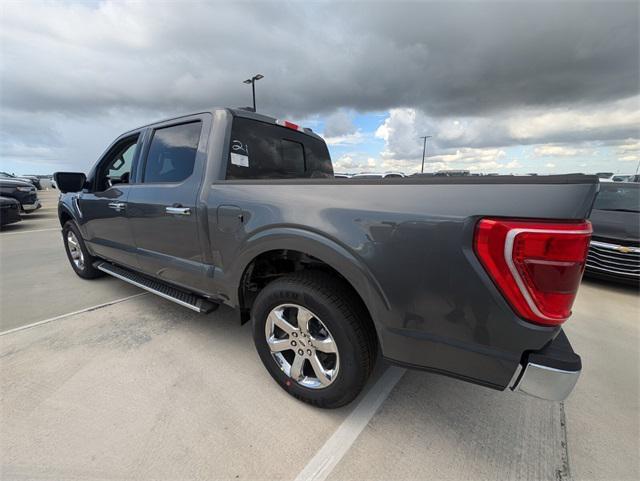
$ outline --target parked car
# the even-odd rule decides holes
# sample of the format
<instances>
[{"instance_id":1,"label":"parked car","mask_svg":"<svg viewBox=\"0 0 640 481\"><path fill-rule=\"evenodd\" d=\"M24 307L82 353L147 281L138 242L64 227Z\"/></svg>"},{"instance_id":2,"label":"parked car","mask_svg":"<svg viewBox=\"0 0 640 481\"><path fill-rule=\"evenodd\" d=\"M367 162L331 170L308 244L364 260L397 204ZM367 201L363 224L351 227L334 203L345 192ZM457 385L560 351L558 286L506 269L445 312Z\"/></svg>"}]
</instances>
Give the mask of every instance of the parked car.
<instances>
[{"instance_id":1,"label":"parked car","mask_svg":"<svg viewBox=\"0 0 640 481\"><path fill-rule=\"evenodd\" d=\"M634 175L635 174L616 174L611 177L612 182L626 182L630 180Z\"/></svg>"},{"instance_id":2,"label":"parked car","mask_svg":"<svg viewBox=\"0 0 640 481\"><path fill-rule=\"evenodd\" d=\"M339 178L348 179L352 177L352 174L342 173L334 173L334 178Z\"/></svg>"},{"instance_id":3,"label":"parked car","mask_svg":"<svg viewBox=\"0 0 640 481\"><path fill-rule=\"evenodd\" d=\"M252 320L255 348L269 373L289 394L319 407L334 408L352 401L363 388L379 351L392 363L443 374L499 390L512 389L546 399L564 400L576 382L582 366L561 327L569 315L583 272L591 228L587 220L598 186L596 176L486 177L401 178L385 184L371 178L335 179L326 143L309 129L244 110L217 109L139 127L118 137L88 173L55 173L60 192L59 213L64 245L73 271L86 280L107 273L199 312L211 312L220 302L238 309L240 321Z\"/></svg>"},{"instance_id":4,"label":"parked car","mask_svg":"<svg viewBox=\"0 0 640 481\"><path fill-rule=\"evenodd\" d=\"M397 178L403 178L406 176L400 172L387 172L385 173L361 173L355 174L350 177L353 179L376 179Z\"/></svg>"},{"instance_id":5,"label":"parked car","mask_svg":"<svg viewBox=\"0 0 640 481\"><path fill-rule=\"evenodd\" d=\"M603 183L610 182L632 182L636 178L637 174L611 174L609 177L605 176L599 177L601 182L605 182Z\"/></svg>"},{"instance_id":6,"label":"parked car","mask_svg":"<svg viewBox=\"0 0 640 481\"><path fill-rule=\"evenodd\" d=\"M593 235L590 245L586 268L587 275L637 284L640 280L640 184L627 182L626 183L609 183L601 185L590 217L593 227Z\"/></svg>"},{"instance_id":7,"label":"parked car","mask_svg":"<svg viewBox=\"0 0 640 481\"><path fill-rule=\"evenodd\" d=\"M10 174L6 172L0 172L0 178L3 178L15 180L19 180L31 183L36 189L41 190L42 188L41 183L39 178L35 176L15 176L14 174Z\"/></svg>"},{"instance_id":8,"label":"parked car","mask_svg":"<svg viewBox=\"0 0 640 481\"><path fill-rule=\"evenodd\" d=\"M0 196L0 225L3 226L21 221L20 210L20 204L17 200L13 198Z\"/></svg>"},{"instance_id":9,"label":"parked car","mask_svg":"<svg viewBox=\"0 0 640 481\"><path fill-rule=\"evenodd\" d=\"M628 182L632 182L639 183L640 181L640 174L634 174L626 181Z\"/></svg>"},{"instance_id":10,"label":"parked car","mask_svg":"<svg viewBox=\"0 0 640 481\"><path fill-rule=\"evenodd\" d=\"M22 212L29 213L41 208L41 204L38 198L36 188L29 182L4 178L0 178L0 196L14 198L20 203Z\"/></svg>"},{"instance_id":11,"label":"parked car","mask_svg":"<svg viewBox=\"0 0 640 481\"><path fill-rule=\"evenodd\" d=\"M610 179L614 174L614 172L599 172L595 174L599 179Z\"/></svg>"}]
</instances>

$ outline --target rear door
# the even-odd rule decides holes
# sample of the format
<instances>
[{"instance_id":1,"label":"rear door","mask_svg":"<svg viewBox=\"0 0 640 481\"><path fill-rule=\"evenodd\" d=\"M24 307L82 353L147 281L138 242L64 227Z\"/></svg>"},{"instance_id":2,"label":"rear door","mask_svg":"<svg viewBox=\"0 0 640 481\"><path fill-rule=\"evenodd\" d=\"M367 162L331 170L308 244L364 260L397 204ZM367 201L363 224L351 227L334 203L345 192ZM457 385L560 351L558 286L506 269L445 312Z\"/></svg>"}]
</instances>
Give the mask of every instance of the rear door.
<instances>
[{"instance_id":1,"label":"rear door","mask_svg":"<svg viewBox=\"0 0 640 481\"><path fill-rule=\"evenodd\" d=\"M149 138L136 175L138 182L131 190L127 204L127 214L134 237L139 267L142 271L169 282L196 290L203 285L203 260L199 237L198 218L196 206L206 160L206 139L210 120L205 116L193 116L152 127Z\"/></svg>"}]
</instances>

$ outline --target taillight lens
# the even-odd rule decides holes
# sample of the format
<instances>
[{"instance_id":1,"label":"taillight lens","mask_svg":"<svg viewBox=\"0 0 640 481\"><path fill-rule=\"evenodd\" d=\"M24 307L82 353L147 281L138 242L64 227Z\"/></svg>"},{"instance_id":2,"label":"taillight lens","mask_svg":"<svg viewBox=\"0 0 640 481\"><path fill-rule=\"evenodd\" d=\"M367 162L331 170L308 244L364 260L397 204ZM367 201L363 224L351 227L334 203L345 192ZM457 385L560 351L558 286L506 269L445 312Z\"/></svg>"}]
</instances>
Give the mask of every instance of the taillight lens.
<instances>
[{"instance_id":1,"label":"taillight lens","mask_svg":"<svg viewBox=\"0 0 640 481\"><path fill-rule=\"evenodd\" d=\"M524 319L543 325L557 325L563 323L570 315L584 269L592 230L590 222L566 223L484 218L477 224L474 242L474 248L479 260L517 314Z\"/></svg>"}]
</instances>

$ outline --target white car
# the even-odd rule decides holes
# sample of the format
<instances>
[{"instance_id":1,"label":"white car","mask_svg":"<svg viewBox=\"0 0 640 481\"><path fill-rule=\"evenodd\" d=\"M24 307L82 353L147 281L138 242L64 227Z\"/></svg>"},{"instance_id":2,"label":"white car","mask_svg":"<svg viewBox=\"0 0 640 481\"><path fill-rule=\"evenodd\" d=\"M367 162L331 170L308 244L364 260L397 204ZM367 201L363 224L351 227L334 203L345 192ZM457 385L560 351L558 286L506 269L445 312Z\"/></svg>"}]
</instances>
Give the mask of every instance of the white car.
<instances>
[{"instance_id":1,"label":"white car","mask_svg":"<svg viewBox=\"0 0 640 481\"><path fill-rule=\"evenodd\" d=\"M635 174L614 174L607 178L600 178L600 182L629 182L634 180Z\"/></svg>"},{"instance_id":2,"label":"white car","mask_svg":"<svg viewBox=\"0 0 640 481\"><path fill-rule=\"evenodd\" d=\"M363 173L355 174L350 178L368 179L391 178L402 178L406 177L404 173L398 172L388 172L384 173Z\"/></svg>"},{"instance_id":3,"label":"white car","mask_svg":"<svg viewBox=\"0 0 640 481\"><path fill-rule=\"evenodd\" d=\"M627 182L631 180L634 176L634 174L616 174L611 177L612 182Z\"/></svg>"}]
</instances>

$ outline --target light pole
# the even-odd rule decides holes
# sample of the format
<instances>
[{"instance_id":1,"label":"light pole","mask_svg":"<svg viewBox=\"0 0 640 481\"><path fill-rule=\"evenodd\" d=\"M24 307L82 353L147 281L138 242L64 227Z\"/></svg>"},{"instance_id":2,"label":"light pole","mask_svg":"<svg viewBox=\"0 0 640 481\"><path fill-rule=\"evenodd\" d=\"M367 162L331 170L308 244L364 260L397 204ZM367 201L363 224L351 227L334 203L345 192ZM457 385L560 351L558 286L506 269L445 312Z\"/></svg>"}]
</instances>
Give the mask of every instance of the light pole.
<instances>
[{"instance_id":1,"label":"light pole","mask_svg":"<svg viewBox=\"0 0 640 481\"><path fill-rule=\"evenodd\" d=\"M426 145L427 139L433 137L431 136L422 136L419 138L424 139L423 148L422 164L421 173L424 173L424 166L426 150Z\"/></svg>"},{"instance_id":2,"label":"light pole","mask_svg":"<svg viewBox=\"0 0 640 481\"><path fill-rule=\"evenodd\" d=\"M255 88L255 81L256 81L261 79L265 77L261 74L257 74L257 75L243 81L243 83L247 84L251 84L252 88L253 104L253 111L256 112Z\"/></svg>"}]
</instances>

